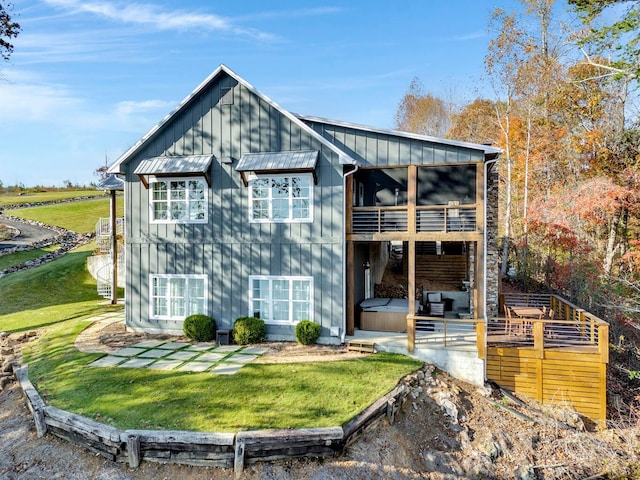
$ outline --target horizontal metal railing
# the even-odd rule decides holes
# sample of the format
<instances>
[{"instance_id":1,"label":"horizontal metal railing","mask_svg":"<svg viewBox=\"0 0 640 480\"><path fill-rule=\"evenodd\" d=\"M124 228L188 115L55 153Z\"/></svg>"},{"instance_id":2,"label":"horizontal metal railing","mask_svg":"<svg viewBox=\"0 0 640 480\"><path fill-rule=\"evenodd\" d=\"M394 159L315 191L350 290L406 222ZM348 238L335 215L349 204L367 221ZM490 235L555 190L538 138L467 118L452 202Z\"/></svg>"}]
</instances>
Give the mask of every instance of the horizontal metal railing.
<instances>
[{"instance_id":1,"label":"horizontal metal railing","mask_svg":"<svg viewBox=\"0 0 640 480\"><path fill-rule=\"evenodd\" d=\"M487 335L488 343L500 344L505 343L523 346L533 346L540 349L548 348L597 346L602 342L604 346L608 341L608 323L594 315L576 306L559 296L547 294L504 293L500 295L499 303L502 313L505 307L529 307L544 308L547 318L526 318L514 316L510 318L503 315L490 319L487 328Z\"/></svg>"},{"instance_id":2,"label":"horizontal metal railing","mask_svg":"<svg viewBox=\"0 0 640 480\"><path fill-rule=\"evenodd\" d=\"M416 230L419 232L473 232L477 230L476 213L476 209L474 205L466 206L457 205L457 206L417 207L416 210Z\"/></svg>"},{"instance_id":3,"label":"horizontal metal railing","mask_svg":"<svg viewBox=\"0 0 640 480\"><path fill-rule=\"evenodd\" d=\"M352 219L352 233L357 234L378 233L387 232L408 231L407 207L354 207Z\"/></svg>"}]
</instances>

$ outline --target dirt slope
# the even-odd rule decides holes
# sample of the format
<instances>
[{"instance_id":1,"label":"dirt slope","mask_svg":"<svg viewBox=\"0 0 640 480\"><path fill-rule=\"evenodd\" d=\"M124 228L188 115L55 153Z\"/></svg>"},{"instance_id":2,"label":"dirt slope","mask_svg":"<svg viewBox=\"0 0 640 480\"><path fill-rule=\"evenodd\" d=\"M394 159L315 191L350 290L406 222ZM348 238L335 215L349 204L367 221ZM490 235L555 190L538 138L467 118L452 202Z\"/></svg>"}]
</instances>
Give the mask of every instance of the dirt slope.
<instances>
[{"instance_id":1,"label":"dirt slope","mask_svg":"<svg viewBox=\"0 0 640 480\"><path fill-rule=\"evenodd\" d=\"M572 412L561 410L543 410L542 406L529 404L525 406L501 396L499 391L488 388L479 389L451 378L429 366L410 376L411 394L391 426L385 419L371 428L339 457L322 461L302 460L252 466L245 470L244 479L402 479L425 478L439 479L484 478L560 479L575 478L640 478L640 430L637 426L613 429L596 433L580 431L580 419ZM126 465L113 463L49 435L37 439L34 425L16 384L7 376L0 394L0 479L190 479L224 479L233 477L232 470L144 463L134 471ZM579 428L566 427L567 422Z\"/></svg>"}]
</instances>

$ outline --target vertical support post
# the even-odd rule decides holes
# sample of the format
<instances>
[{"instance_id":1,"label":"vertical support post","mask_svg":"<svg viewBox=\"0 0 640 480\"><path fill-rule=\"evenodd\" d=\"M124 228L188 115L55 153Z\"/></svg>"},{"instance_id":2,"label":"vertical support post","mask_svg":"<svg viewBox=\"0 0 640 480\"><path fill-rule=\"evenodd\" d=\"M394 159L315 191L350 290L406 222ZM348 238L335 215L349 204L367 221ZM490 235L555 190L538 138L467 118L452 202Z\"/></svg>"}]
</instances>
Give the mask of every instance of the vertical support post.
<instances>
[{"instance_id":1,"label":"vertical support post","mask_svg":"<svg viewBox=\"0 0 640 480\"><path fill-rule=\"evenodd\" d=\"M237 479L241 477L244 467L245 442L245 439L236 439L235 451L234 460L234 468L235 478Z\"/></svg>"},{"instance_id":2,"label":"vertical support post","mask_svg":"<svg viewBox=\"0 0 640 480\"><path fill-rule=\"evenodd\" d=\"M407 222L407 229L410 234L416 234L416 221L417 187L418 175L417 173L418 169L417 165L409 165L408 169L407 214L408 215Z\"/></svg>"},{"instance_id":3,"label":"vertical support post","mask_svg":"<svg viewBox=\"0 0 640 480\"><path fill-rule=\"evenodd\" d=\"M139 436L131 434L127 436L127 450L128 454L129 464L131 468L137 468L140 464L141 457L140 440Z\"/></svg>"},{"instance_id":4,"label":"vertical support post","mask_svg":"<svg viewBox=\"0 0 640 480\"><path fill-rule=\"evenodd\" d=\"M544 322L541 320L535 320L533 323L534 349L536 353L536 358L535 362L536 366L536 401L543 402L544 374L543 366L544 354Z\"/></svg>"},{"instance_id":5,"label":"vertical support post","mask_svg":"<svg viewBox=\"0 0 640 480\"><path fill-rule=\"evenodd\" d=\"M116 190L111 190L110 193L111 197L110 206L110 216L111 238L112 275L111 304L117 304L118 295L117 291L118 287L118 263L117 240L117 228L116 230L117 223L116 200Z\"/></svg>"},{"instance_id":6,"label":"vertical support post","mask_svg":"<svg viewBox=\"0 0 640 480\"><path fill-rule=\"evenodd\" d=\"M415 270L416 244L415 239L408 240L408 305L407 328L407 343L408 353L413 354L415 347Z\"/></svg>"},{"instance_id":7,"label":"vertical support post","mask_svg":"<svg viewBox=\"0 0 640 480\"><path fill-rule=\"evenodd\" d=\"M482 321L475 321L476 340L476 344L478 352L478 358L484 360L486 357L486 353L485 330L485 323Z\"/></svg>"},{"instance_id":8,"label":"vertical support post","mask_svg":"<svg viewBox=\"0 0 640 480\"><path fill-rule=\"evenodd\" d=\"M346 335L354 335L355 327L354 289L355 285L354 244L352 240L347 240L346 245L346 277L345 281L346 293L345 300L346 300L344 308L346 308Z\"/></svg>"}]
</instances>

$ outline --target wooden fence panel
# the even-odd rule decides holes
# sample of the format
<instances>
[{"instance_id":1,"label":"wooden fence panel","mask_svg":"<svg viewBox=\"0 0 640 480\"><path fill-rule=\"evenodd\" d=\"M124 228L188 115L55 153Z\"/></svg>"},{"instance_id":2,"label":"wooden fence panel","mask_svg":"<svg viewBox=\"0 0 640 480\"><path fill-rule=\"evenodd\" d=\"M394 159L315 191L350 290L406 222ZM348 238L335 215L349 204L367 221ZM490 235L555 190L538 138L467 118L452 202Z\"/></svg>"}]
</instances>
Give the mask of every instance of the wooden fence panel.
<instances>
[{"instance_id":1,"label":"wooden fence panel","mask_svg":"<svg viewBox=\"0 0 640 480\"><path fill-rule=\"evenodd\" d=\"M601 354L544 350L544 358L534 359L537 352L532 348L488 347L486 374L487 378L508 389L546 404L567 405L604 428L606 421L606 363Z\"/></svg>"}]
</instances>

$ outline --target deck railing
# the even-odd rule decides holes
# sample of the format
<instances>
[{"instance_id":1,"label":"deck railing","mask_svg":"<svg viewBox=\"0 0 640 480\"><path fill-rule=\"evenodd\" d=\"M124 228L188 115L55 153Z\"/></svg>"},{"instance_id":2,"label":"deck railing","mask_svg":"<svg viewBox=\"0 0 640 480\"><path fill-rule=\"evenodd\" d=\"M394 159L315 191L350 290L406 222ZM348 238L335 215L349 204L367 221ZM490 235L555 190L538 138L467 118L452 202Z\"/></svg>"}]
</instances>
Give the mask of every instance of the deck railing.
<instances>
[{"instance_id":1,"label":"deck railing","mask_svg":"<svg viewBox=\"0 0 640 480\"><path fill-rule=\"evenodd\" d=\"M551 312L551 318L534 319L513 317L509 318L503 314L498 317L491 318L487 326L488 343L503 343L532 346L536 349L568 347L592 347L598 351L608 350L608 323L557 295L541 294L519 294L501 294L499 300L500 309L503 313L505 307L528 307L545 308L547 312Z\"/></svg>"},{"instance_id":2,"label":"deck railing","mask_svg":"<svg viewBox=\"0 0 640 480\"><path fill-rule=\"evenodd\" d=\"M446 233L455 232L473 232L477 230L476 205L456 205L454 206L420 206L415 208L416 232L442 232ZM410 213L407 206L380 206L376 207L353 207L352 214L352 234L363 234L393 232L407 232L409 227L408 217Z\"/></svg>"},{"instance_id":3,"label":"deck railing","mask_svg":"<svg viewBox=\"0 0 640 480\"><path fill-rule=\"evenodd\" d=\"M353 207L352 233L357 234L362 234L388 232L408 231L408 227L407 206L399 207Z\"/></svg>"},{"instance_id":4,"label":"deck railing","mask_svg":"<svg viewBox=\"0 0 640 480\"><path fill-rule=\"evenodd\" d=\"M458 205L454 206L442 206L416 207L416 230L419 232L475 232L477 227L476 220L476 209L475 205Z\"/></svg>"}]
</instances>

